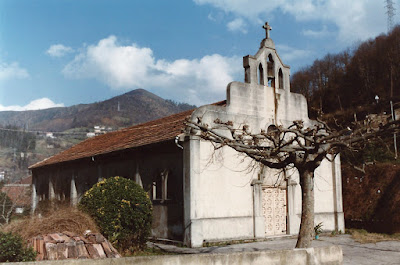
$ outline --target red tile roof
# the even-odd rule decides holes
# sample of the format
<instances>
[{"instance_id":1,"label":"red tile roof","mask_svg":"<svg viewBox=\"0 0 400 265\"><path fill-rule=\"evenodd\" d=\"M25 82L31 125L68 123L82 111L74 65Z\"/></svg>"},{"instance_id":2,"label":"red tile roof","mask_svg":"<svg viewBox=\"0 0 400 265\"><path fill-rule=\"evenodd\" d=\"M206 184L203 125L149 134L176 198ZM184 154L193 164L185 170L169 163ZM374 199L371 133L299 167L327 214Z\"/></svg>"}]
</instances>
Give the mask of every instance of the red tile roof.
<instances>
[{"instance_id":1,"label":"red tile roof","mask_svg":"<svg viewBox=\"0 0 400 265\"><path fill-rule=\"evenodd\" d=\"M3 186L4 187L0 190L5 193L6 193L9 198L18 206L29 205L31 204L31 190L30 185L24 184L10 184Z\"/></svg>"},{"instance_id":2,"label":"red tile roof","mask_svg":"<svg viewBox=\"0 0 400 265\"><path fill-rule=\"evenodd\" d=\"M45 166L94 156L113 152L123 150L174 139L178 135L179 135L184 127L183 123L186 117L191 115L194 110L193 109L156 120L130 127L117 131L108 133L95 137L87 139L64 151L31 166L28 168L33 169Z\"/></svg>"},{"instance_id":3,"label":"red tile roof","mask_svg":"<svg viewBox=\"0 0 400 265\"><path fill-rule=\"evenodd\" d=\"M183 123L186 117L190 116L195 109L192 109L145 123L137 125L113 132L87 139L68 149L29 167L31 169L33 169L49 165L66 162L122 150L129 149L174 139L178 135L179 135L184 127ZM226 99L212 104L213 105L222 106L226 106Z\"/></svg>"},{"instance_id":4,"label":"red tile roof","mask_svg":"<svg viewBox=\"0 0 400 265\"><path fill-rule=\"evenodd\" d=\"M15 184L32 184L32 176L27 176L29 177L26 177L22 179L18 180L20 181L15 182Z\"/></svg>"}]
</instances>

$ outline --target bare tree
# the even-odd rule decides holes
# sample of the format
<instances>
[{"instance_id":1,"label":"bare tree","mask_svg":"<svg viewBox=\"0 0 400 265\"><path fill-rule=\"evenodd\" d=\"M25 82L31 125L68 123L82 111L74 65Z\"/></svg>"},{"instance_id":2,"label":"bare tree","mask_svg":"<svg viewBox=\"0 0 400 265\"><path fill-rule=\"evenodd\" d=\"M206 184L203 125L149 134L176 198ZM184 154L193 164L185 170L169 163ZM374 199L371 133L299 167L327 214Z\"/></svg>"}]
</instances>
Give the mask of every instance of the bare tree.
<instances>
[{"instance_id":1,"label":"bare tree","mask_svg":"<svg viewBox=\"0 0 400 265\"><path fill-rule=\"evenodd\" d=\"M5 223L6 224L8 224L10 220L12 214L15 208L15 204L13 202L7 195L5 192L0 192L0 226Z\"/></svg>"},{"instance_id":2,"label":"bare tree","mask_svg":"<svg viewBox=\"0 0 400 265\"><path fill-rule=\"evenodd\" d=\"M25 184L8 184L0 188L0 226L3 224L7 224L11 221L11 217L12 217L17 207L22 206L20 205L26 204L25 199L26 196L31 193L30 189L25 189ZM9 196L6 194L10 192L14 194Z\"/></svg>"},{"instance_id":3,"label":"bare tree","mask_svg":"<svg viewBox=\"0 0 400 265\"><path fill-rule=\"evenodd\" d=\"M215 120L213 124L203 124L200 116L193 120L187 119L185 124L187 128L186 133L198 135L204 140L211 141L216 149L226 146L246 155L265 166L275 169L285 169L292 166L298 170L302 192L302 211L300 228L296 248L306 248L311 247L313 237L314 219L314 172L324 159L333 160L338 153L344 149L353 149L360 148L371 139L384 136L399 130L399 121L392 121L378 128L372 128L357 122L352 128L338 129L332 129L324 122L318 121L311 127L306 128L302 121L294 121L289 127L278 126L267 132L263 130L256 134L252 133L247 125L239 127L234 125L232 121Z\"/></svg>"}]
</instances>

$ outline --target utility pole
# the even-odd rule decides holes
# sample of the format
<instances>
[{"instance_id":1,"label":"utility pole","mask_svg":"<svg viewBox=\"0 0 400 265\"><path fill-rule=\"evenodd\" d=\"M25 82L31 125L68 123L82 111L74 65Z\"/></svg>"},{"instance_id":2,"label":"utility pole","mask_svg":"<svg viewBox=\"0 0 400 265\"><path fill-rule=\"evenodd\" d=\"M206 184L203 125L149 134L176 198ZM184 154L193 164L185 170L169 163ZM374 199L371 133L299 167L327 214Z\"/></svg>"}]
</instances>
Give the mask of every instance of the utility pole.
<instances>
[{"instance_id":1,"label":"utility pole","mask_svg":"<svg viewBox=\"0 0 400 265\"><path fill-rule=\"evenodd\" d=\"M395 15L395 9L393 0L385 0L386 4L387 23L387 33L389 34L393 27L393 18Z\"/></svg>"},{"instance_id":2,"label":"utility pole","mask_svg":"<svg viewBox=\"0 0 400 265\"><path fill-rule=\"evenodd\" d=\"M385 0L386 4L387 24L387 34L389 34L393 27L393 18L395 14L395 10L393 0ZM390 62L390 103L392 120L394 121L396 118L395 119L395 114L393 108L393 64L391 59ZM397 148L396 133L394 133L394 144L395 158L396 160L398 156L397 152Z\"/></svg>"},{"instance_id":3,"label":"utility pole","mask_svg":"<svg viewBox=\"0 0 400 265\"><path fill-rule=\"evenodd\" d=\"M394 121L396 119L393 107L393 66L391 63L390 72L390 84L391 88L390 93L390 102L391 112L392 120ZM397 150L397 146L396 133L394 133L394 143L395 159L399 158L398 157Z\"/></svg>"}]
</instances>

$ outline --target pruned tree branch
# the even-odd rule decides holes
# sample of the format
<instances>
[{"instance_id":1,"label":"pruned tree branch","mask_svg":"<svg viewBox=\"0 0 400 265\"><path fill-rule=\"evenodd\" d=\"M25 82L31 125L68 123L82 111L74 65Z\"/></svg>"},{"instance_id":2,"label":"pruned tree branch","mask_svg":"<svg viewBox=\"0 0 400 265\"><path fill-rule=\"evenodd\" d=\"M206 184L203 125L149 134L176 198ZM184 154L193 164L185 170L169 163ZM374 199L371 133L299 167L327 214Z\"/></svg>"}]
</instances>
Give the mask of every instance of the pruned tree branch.
<instances>
[{"instance_id":1,"label":"pruned tree branch","mask_svg":"<svg viewBox=\"0 0 400 265\"><path fill-rule=\"evenodd\" d=\"M346 149L352 150L363 147L368 141L399 131L400 120L392 121L375 129L357 122L352 125L353 129L348 127L340 130L331 129L327 123L319 120L314 126L305 127L303 121L294 121L288 127L276 126L271 130L253 133L247 125L234 126L233 121L223 121L216 119L213 124L202 123L202 119L198 117L196 122L188 118L185 122L186 126L186 133L190 135L196 135L205 140L213 143L214 147L220 148L226 146L246 155L261 164L270 168L284 170L290 166L298 169L302 191L302 215L299 236L296 247L311 247L312 233L314 222L314 198L313 185L314 171L321 163L325 159L332 162L337 154Z\"/></svg>"}]
</instances>

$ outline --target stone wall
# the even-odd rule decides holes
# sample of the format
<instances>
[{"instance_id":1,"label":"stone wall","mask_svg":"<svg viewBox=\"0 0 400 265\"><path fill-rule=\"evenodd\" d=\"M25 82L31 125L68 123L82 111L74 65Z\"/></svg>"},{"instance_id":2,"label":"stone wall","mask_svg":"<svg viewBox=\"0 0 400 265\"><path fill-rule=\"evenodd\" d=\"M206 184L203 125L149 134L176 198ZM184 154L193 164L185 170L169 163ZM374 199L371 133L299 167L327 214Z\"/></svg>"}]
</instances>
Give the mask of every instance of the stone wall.
<instances>
[{"instance_id":1,"label":"stone wall","mask_svg":"<svg viewBox=\"0 0 400 265\"><path fill-rule=\"evenodd\" d=\"M243 264L262 265L268 264L273 265L295 264L302 265L338 265L343 263L343 255L341 247L337 246L303 249L269 251L249 252L222 253L216 254L199 254L177 255L153 256L134 257L114 259L82 260L51 261L33 262L24 262L23 265L65 265L106 265L110 264L119 265L126 265L130 264L141 265L159 265L163 264L167 265L203 265L207 264L230 265L239 265ZM0 263L2 265L6 265L6 263Z\"/></svg>"}]
</instances>

